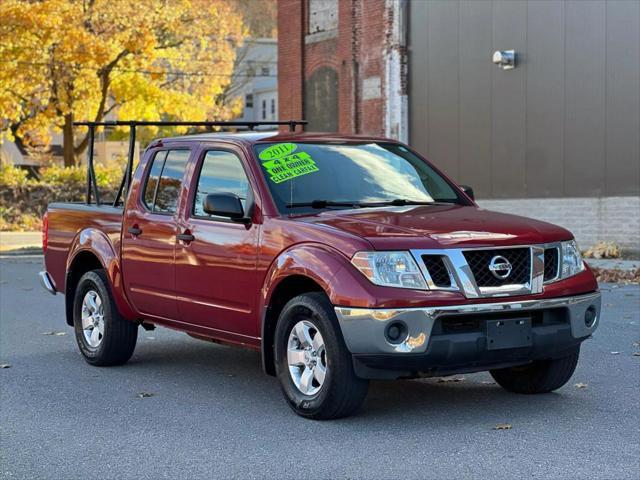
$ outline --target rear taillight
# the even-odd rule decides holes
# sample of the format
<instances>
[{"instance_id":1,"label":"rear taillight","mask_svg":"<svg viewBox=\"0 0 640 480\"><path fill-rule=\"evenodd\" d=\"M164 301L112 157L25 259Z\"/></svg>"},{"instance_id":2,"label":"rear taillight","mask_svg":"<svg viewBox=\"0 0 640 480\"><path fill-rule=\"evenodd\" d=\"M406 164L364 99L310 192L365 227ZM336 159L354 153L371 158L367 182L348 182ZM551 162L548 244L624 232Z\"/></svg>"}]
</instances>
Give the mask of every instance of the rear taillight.
<instances>
[{"instance_id":1,"label":"rear taillight","mask_svg":"<svg viewBox=\"0 0 640 480\"><path fill-rule=\"evenodd\" d=\"M42 242L43 252L46 252L48 241L48 212L45 212L42 219Z\"/></svg>"}]
</instances>

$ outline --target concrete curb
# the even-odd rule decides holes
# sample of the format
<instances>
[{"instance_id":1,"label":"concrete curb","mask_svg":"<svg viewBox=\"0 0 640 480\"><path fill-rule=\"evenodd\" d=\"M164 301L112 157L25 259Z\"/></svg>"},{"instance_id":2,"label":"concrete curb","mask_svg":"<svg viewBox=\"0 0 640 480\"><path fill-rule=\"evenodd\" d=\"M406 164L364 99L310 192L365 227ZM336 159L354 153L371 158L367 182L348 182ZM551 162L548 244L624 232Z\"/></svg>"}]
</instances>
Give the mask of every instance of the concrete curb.
<instances>
[{"instance_id":1,"label":"concrete curb","mask_svg":"<svg viewBox=\"0 0 640 480\"><path fill-rule=\"evenodd\" d=\"M10 254L14 252L22 253L23 251L27 251L31 252L36 251L42 251L42 236L41 232L0 232L0 254Z\"/></svg>"},{"instance_id":2,"label":"concrete curb","mask_svg":"<svg viewBox=\"0 0 640 480\"><path fill-rule=\"evenodd\" d=\"M611 259L585 259L585 262L591 267L608 270L634 271L640 268L640 260L633 260Z\"/></svg>"},{"instance_id":3,"label":"concrete curb","mask_svg":"<svg viewBox=\"0 0 640 480\"><path fill-rule=\"evenodd\" d=\"M30 247L22 248L23 247L9 250L0 250L0 258L12 257L29 256L43 256L43 251L41 247Z\"/></svg>"}]
</instances>

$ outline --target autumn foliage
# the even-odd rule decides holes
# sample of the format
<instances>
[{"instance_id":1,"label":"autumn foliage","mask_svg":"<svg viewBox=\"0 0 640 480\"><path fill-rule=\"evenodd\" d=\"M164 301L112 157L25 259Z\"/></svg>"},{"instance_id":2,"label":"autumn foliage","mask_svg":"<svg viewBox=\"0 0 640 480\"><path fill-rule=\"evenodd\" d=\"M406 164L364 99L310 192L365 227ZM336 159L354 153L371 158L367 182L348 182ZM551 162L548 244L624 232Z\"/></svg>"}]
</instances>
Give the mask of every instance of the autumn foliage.
<instances>
[{"instance_id":1,"label":"autumn foliage","mask_svg":"<svg viewBox=\"0 0 640 480\"><path fill-rule=\"evenodd\" d=\"M110 118L156 120L166 119L219 120L230 118L235 107L224 95L232 72L236 48L247 33L237 3L224 0L1 0L0 8L0 129L17 141L34 145L47 144L52 129L64 132L63 145L66 165L72 165L87 146L86 131L78 137L71 123L76 120L102 120L110 113Z\"/></svg>"}]
</instances>

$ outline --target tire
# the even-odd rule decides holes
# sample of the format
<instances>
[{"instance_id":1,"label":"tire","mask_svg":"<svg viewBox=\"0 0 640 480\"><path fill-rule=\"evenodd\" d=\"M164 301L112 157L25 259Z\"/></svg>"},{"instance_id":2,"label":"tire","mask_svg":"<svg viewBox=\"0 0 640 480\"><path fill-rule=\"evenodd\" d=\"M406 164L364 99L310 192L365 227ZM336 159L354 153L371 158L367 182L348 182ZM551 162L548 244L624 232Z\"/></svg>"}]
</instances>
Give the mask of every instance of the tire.
<instances>
[{"instance_id":1,"label":"tire","mask_svg":"<svg viewBox=\"0 0 640 480\"><path fill-rule=\"evenodd\" d=\"M86 272L81 278L75 291L73 311L75 336L81 353L88 363L95 366L111 366L125 364L132 355L136 345L138 328L136 324L122 318L117 309L110 291L108 280L103 269ZM83 327L83 314L85 318L86 331Z\"/></svg>"},{"instance_id":2,"label":"tire","mask_svg":"<svg viewBox=\"0 0 640 480\"><path fill-rule=\"evenodd\" d=\"M309 293L295 297L286 304L279 317L275 333L275 358L276 374L280 382L282 392L289 406L299 415L306 418L318 420L335 419L351 415L360 407L366 397L369 381L355 376L351 355L344 342L333 307L325 295L321 293ZM290 366L290 362L301 361L306 348L309 363ZM313 369L313 377L309 380L310 373L305 373L310 365ZM307 342L299 340L307 337ZM289 353L290 346L293 353Z\"/></svg>"},{"instance_id":3,"label":"tire","mask_svg":"<svg viewBox=\"0 0 640 480\"><path fill-rule=\"evenodd\" d=\"M579 347L577 347L574 353L562 358L540 361L535 362L529 365L495 370L491 370L490 372L495 381L507 391L524 394L532 394L547 393L555 390L567 383L573 374L577 365L579 354Z\"/></svg>"}]
</instances>

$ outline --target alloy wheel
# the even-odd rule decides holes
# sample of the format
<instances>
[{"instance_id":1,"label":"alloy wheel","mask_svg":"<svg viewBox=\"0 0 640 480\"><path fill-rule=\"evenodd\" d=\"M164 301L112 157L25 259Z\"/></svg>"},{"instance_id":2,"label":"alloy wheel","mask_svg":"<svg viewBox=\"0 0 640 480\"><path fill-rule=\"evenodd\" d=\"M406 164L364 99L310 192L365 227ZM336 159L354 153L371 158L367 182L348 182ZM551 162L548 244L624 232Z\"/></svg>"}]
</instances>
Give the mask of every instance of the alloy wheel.
<instances>
[{"instance_id":1,"label":"alloy wheel","mask_svg":"<svg viewBox=\"0 0 640 480\"><path fill-rule=\"evenodd\" d=\"M295 324L289 335L287 350L287 358L290 376L295 385L301 393L311 396L319 392L325 380L327 373L327 356L323 338L317 327L309 320L301 320Z\"/></svg>"},{"instance_id":2,"label":"alloy wheel","mask_svg":"<svg viewBox=\"0 0 640 480\"><path fill-rule=\"evenodd\" d=\"M105 326L103 304L100 296L95 290L89 290L85 295L82 302L82 306L81 315L83 332L86 343L92 348L97 348L103 339Z\"/></svg>"}]
</instances>

